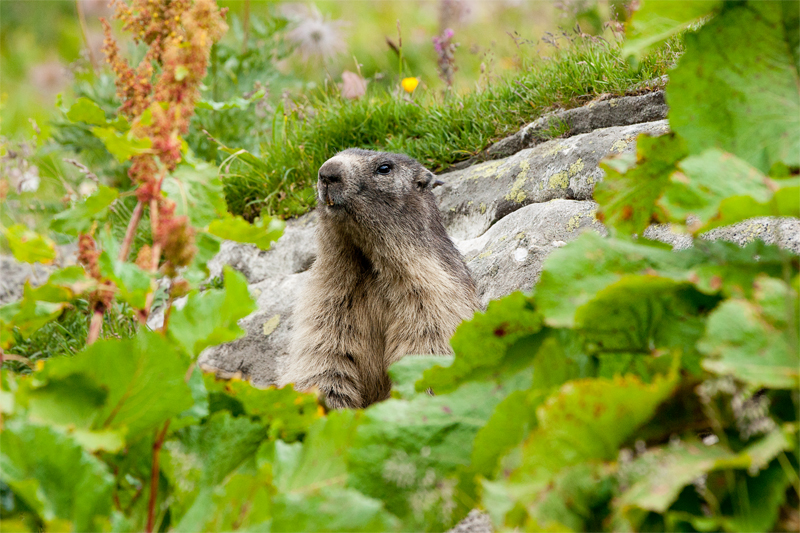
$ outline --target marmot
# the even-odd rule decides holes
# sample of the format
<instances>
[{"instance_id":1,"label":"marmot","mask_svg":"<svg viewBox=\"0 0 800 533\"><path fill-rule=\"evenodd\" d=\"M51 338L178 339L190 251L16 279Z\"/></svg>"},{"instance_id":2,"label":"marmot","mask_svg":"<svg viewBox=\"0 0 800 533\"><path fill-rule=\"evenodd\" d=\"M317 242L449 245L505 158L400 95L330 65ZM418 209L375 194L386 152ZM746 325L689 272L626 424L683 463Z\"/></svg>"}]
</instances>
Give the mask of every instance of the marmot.
<instances>
[{"instance_id":1,"label":"marmot","mask_svg":"<svg viewBox=\"0 0 800 533\"><path fill-rule=\"evenodd\" d=\"M475 284L462 257L447 234L431 190L435 182L435 176L415 160L404 155L348 148L322 164L318 174L317 195L319 212L318 255L310 271L310 278L295 307L294 328L286 371L279 381L281 386L291 383L300 391L316 387L325 395L328 406L360 408L389 397L391 385L387 372L388 366L408 354L452 354L449 339L461 321L470 317L479 306Z\"/></svg>"}]
</instances>

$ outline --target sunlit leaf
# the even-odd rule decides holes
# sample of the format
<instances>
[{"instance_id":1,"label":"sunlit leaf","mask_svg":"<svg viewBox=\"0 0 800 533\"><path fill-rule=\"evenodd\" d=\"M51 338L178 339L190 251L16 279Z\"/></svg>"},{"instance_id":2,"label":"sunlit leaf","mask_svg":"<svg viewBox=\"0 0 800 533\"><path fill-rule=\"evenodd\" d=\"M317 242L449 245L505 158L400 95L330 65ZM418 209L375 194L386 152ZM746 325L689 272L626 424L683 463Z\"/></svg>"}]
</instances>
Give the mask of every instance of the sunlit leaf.
<instances>
[{"instance_id":1,"label":"sunlit leaf","mask_svg":"<svg viewBox=\"0 0 800 533\"><path fill-rule=\"evenodd\" d=\"M781 1L758 1L729 6L695 33L685 35L686 51L671 74L667 94L670 127L685 140L690 151L695 155L714 147L730 152L766 174L777 161L795 167L800 166L800 71L797 66L797 11Z\"/></svg>"},{"instance_id":2,"label":"sunlit leaf","mask_svg":"<svg viewBox=\"0 0 800 533\"><path fill-rule=\"evenodd\" d=\"M103 219L106 215L108 207L119 197L119 191L101 184L95 192L87 198L79 202L73 207L54 216L51 221L50 227L55 231L75 236L79 233L90 229L94 220Z\"/></svg>"},{"instance_id":3,"label":"sunlit leaf","mask_svg":"<svg viewBox=\"0 0 800 533\"><path fill-rule=\"evenodd\" d=\"M232 341L244 334L242 328L238 326L237 321L255 310L256 306L248 291L246 278L241 274L226 265L223 271L225 289L213 289L202 292L190 292L187 303L180 309L172 309L168 332L170 338L191 356L198 356L206 347Z\"/></svg>"},{"instance_id":4,"label":"sunlit leaf","mask_svg":"<svg viewBox=\"0 0 800 533\"><path fill-rule=\"evenodd\" d=\"M40 235L24 226L19 224L16 224L8 228L3 228L3 234L6 238L13 254L16 260L28 263L37 263L50 264L56 257L55 243L50 239L45 236Z\"/></svg>"},{"instance_id":5,"label":"sunlit leaf","mask_svg":"<svg viewBox=\"0 0 800 533\"><path fill-rule=\"evenodd\" d=\"M72 439L45 426L34 426L19 420L5 421L3 430L0 434L0 479L23 501L46 521L60 519L70 522L75 531L96 531L101 529L102 519L110 514L112 502L113 477L103 462L85 451Z\"/></svg>"},{"instance_id":6,"label":"sunlit leaf","mask_svg":"<svg viewBox=\"0 0 800 533\"><path fill-rule=\"evenodd\" d=\"M126 133L120 133L117 129L110 127L101 127L97 126L92 129L92 133L102 141L108 151L121 163L126 161L136 155L140 155L146 153L150 150L152 143L149 138L138 139L129 131Z\"/></svg>"},{"instance_id":7,"label":"sunlit leaf","mask_svg":"<svg viewBox=\"0 0 800 533\"><path fill-rule=\"evenodd\" d=\"M278 218L257 219L252 225L239 216L229 216L224 218L213 220L208 227L208 232L222 238L238 242L254 244L263 250L268 249L272 242L276 240L282 235L285 223Z\"/></svg>"},{"instance_id":8,"label":"sunlit leaf","mask_svg":"<svg viewBox=\"0 0 800 533\"><path fill-rule=\"evenodd\" d=\"M104 126L107 122L104 111L94 102L88 98L84 97L79 97L66 113L67 118L73 122L82 122L93 125Z\"/></svg>"}]
</instances>

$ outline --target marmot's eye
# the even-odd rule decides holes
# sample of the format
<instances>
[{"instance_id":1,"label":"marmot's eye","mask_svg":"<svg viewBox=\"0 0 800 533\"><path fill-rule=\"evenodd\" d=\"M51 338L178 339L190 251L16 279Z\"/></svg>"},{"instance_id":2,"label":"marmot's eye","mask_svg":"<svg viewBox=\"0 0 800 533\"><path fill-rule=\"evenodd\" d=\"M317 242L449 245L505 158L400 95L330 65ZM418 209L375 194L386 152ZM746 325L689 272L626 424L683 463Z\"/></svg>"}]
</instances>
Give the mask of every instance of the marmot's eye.
<instances>
[{"instance_id":1,"label":"marmot's eye","mask_svg":"<svg viewBox=\"0 0 800 533\"><path fill-rule=\"evenodd\" d=\"M392 168L391 165L387 164L383 164L379 166L378 165L377 172L378 174L382 174L385 175L390 173Z\"/></svg>"}]
</instances>

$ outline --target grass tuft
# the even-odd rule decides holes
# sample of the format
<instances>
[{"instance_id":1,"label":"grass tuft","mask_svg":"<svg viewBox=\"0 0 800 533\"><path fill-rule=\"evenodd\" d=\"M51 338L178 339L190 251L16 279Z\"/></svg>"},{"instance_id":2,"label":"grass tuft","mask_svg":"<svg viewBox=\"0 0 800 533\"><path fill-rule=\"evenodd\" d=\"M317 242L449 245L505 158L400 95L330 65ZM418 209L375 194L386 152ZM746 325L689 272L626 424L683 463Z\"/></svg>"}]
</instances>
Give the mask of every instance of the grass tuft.
<instances>
[{"instance_id":1,"label":"grass tuft","mask_svg":"<svg viewBox=\"0 0 800 533\"><path fill-rule=\"evenodd\" d=\"M229 210L252 220L262 212L283 217L298 216L313 207L316 171L323 162L340 150L353 147L405 153L437 172L477 154L493 143L555 108L578 107L602 94L618 96L640 92L641 83L664 75L674 63L681 51L677 40L673 40L634 67L622 58L618 45L599 40L574 39L569 49L555 50L552 58L540 58L513 76L492 80L487 87L468 94L433 95L421 94L413 99L379 90L369 91L362 100L350 101L330 92L310 97L303 106L288 112L278 112L272 128L272 139L261 147L261 157L230 148L228 153L236 153L222 167Z\"/></svg>"}]
</instances>

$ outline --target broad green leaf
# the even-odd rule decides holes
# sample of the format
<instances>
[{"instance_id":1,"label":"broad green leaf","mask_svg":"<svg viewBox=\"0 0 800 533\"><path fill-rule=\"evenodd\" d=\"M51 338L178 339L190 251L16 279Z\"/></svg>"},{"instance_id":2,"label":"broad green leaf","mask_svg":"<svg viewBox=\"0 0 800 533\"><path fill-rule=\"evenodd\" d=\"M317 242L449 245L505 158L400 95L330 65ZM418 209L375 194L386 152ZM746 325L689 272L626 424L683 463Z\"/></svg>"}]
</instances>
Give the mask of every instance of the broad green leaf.
<instances>
[{"instance_id":1,"label":"broad green leaf","mask_svg":"<svg viewBox=\"0 0 800 533\"><path fill-rule=\"evenodd\" d=\"M677 499L682 489L700 476L716 470L747 469L752 474L766 468L778 454L792 449L795 444L794 433L797 429L791 425L776 429L737 454L719 442L709 447L695 440L676 442L666 446L649 450L632 463L621 468L620 478L623 492L614 502L615 512L636 527L643 516L638 510L665 513ZM765 520L762 516L759 525L744 517L739 517L733 521L743 525L749 522L752 528L743 529L749 531L767 530L774 522L777 512L777 505L772 505ZM759 494L751 494L751 497L764 497L763 490L770 487L762 487ZM779 483L785 490L786 482L784 475ZM766 475L772 478L774 473L767 470Z\"/></svg>"},{"instance_id":2,"label":"broad green leaf","mask_svg":"<svg viewBox=\"0 0 800 533\"><path fill-rule=\"evenodd\" d=\"M792 43L796 43L797 24L787 26L785 17L793 11L796 21L797 13L779 1L759 1L731 5L696 32L685 35L686 51L671 74L666 96L670 105L669 120L671 128L686 141L691 152L697 154L714 147L730 152L766 174L775 163L781 162L791 166L800 166L800 73Z\"/></svg>"},{"instance_id":3,"label":"broad green leaf","mask_svg":"<svg viewBox=\"0 0 800 533\"><path fill-rule=\"evenodd\" d=\"M496 405L515 388L509 384L505 387L484 383L466 383L453 393L438 396L418 395L411 400L388 400L371 406L363 412L364 419L357 429L356 439L349 452L349 486L357 489L368 496L383 501L387 509L402 520L406 529L417 530L447 529L472 508L471 497L460 490L459 473L470 465L474 437L490 417Z\"/></svg>"},{"instance_id":4,"label":"broad green leaf","mask_svg":"<svg viewBox=\"0 0 800 533\"><path fill-rule=\"evenodd\" d=\"M111 430L127 431L128 441L141 438L143 432L159 427L168 419L179 414L193 405L192 394L184 379L190 362L160 335L141 329L135 338L120 340L99 340L71 358L48 359L42 371L36 373L27 395L28 402L34 406L37 417L44 422L94 431Z\"/></svg>"},{"instance_id":5,"label":"broad green leaf","mask_svg":"<svg viewBox=\"0 0 800 533\"><path fill-rule=\"evenodd\" d=\"M546 259L541 277L534 293L534 300L548 325L559 327L576 327L576 311L595 299L600 292L628 275L668 278L677 282L690 282L698 291L711 295L734 295L747 294L752 291L752 279L760 273L776 276L781 274L786 254L777 247L756 241L743 248L731 243L698 239L691 249L674 252L660 243L646 240L632 241L621 239L604 238L592 232L586 232L566 246L555 251ZM699 304L714 303L698 301L696 296L688 295Z\"/></svg>"},{"instance_id":6,"label":"broad green leaf","mask_svg":"<svg viewBox=\"0 0 800 533\"><path fill-rule=\"evenodd\" d=\"M761 203L749 196L728 197L721 202L719 208L719 217L708 224L707 228L729 225L751 217L774 216L800 218L800 186L797 179L778 181L780 186L768 201Z\"/></svg>"},{"instance_id":7,"label":"broad green leaf","mask_svg":"<svg viewBox=\"0 0 800 533\"><path fill-rule=\"evenodd\" d=\"M497 301L491 301L485 313L476 312L472 319L459 325L451 341L456 356L451 365L446 367L436 366L425 371L422 379L416 384L416 390L421 392L431 387L436 394L452 391L465 382L490 378L500 379L531 363L545 335L539 333L542 328L542 318L532 304L529 298L518 292Z\"/></svg>"},{"instance_id":8,"label":"broad green leaf","mask_svg":"<svg viewBox=\"0 0 800 533\"><path fill-rule=\"evenodd\" d=\"M54 231L74 235L86 231L91 227L94 220L101 220L107 215L107 209L119 196L119 191L101 184L92 195L78 203L70 209L57 214L52 218L50 226Z\"/></svg>"},{"instance_id":9,"label":"broad green leaf","mask_svg":"<svg viewBox=\"0 0 800 533\"><path fill-rule=\"evenodd\" d=\"M682 489L702 474L720 468L746 468L750 462L721 444L708 446L694 440L650 450L623 470L623 486L627 487L615 503L616 507L625 514L627 507L636 507L661 513L665 512L675 500ZM630 480L624 477L628 471L637 473L631 475Z\"/></svg>"},{"instance_id":10,"label":"broad green leaf","mask_svg":"<svg viewBox=\"0 0 800 533\"><path fill-rule=\"evenodd\" d=\"M192 166L183 163L169 176L163 182L162 189L170 199L176 203L176 215L187 215L192 225L198 228L203 228L213 221L226 215L227 211L222 183L218 176L217 168L203 162L198 162Z\"/></svg>"},{"instance_id":11,"label":"broad green leaf","mask_svg":"<svg viewBox=\"0 0 800 533\"><path fill-rule=\"evenodd\" d=\"M537 426L529 435L522 446L504 459L504 478L496 482L483 481L484 493L488 492L490 501L498 505L498 510L492 512L493 522L512 527L539 520L530 515L544 499L556 480L567 474L569 468L579 465L611 460L617 457L620 445L632 437L636 429L652 417L659 405L671 395L677 383L677 373L673 372L669 377L656 377L651 384L645 384L636 376L574 380L565 384L536 409Z\"/></svg>"},{"instance_id":12,"label":"broad green leaf","mask_svg":"<svg viewBox=\"0 0 800 533\"><path fill-rule=\"evenodd\" d=\"M569 330L550 330L533 360L533 376L532 385L529 390L513 392L499 404L486 424L477 434L472 455L472 467L486 477L491 477L495 474L501 458L524 439L537 424L535 410L550 393L570 380L595 376L596 369L591 358L584 353L583 342L578 335Z\"/></svg>"},{"instance_id":13,"label":"broad green leaf","mask_svg":"<svg viewBox=\"0 0 800 533\"><path fill-rule=\"evenodd\" d=\"M221 238L238 242L254 244L263 250L268 249L272 242L276 240L282 235L285 223L278 218L259 218L252 225L239 216L214 219L208 226L208 232Z\"/></svg>"},{"instance_id":14,"label":"broad green leaf","mask_svg":"<svg viewBox=\"0 0 800 533\"><path fill-rule=\"evenodd\" d=\"M757 387L766 387L780 389L796 389L800 383L800 357L798 353L796 332L800 330L800 305L797 294L783 282L774 278L758 277L754 284L755 290L753 300L733 299L725 301L710 315L706 333L697 346L707 357L703 362L704 368L715 373L733 376L742 381Z\"/></svg>"},{"instance_id":15,"label":"broad green leaf","mask_svg":"<svg viewBox=\"0 0 800 533\"><path fill-rule=\"evenodd\" d=\"M114 282L118 290L116 296L119 300L126 302L136 309L143 309L146 305L147 296L153 289L150 274L143 270L133 263L115 260L107 251L103 251L99 257L98 263L101 275Z\"/></svg>"},{"instance_id":16,"label":"broad green leaf","mask_svg":"<svg viewBox=\"0 0 800 533\"><path fill-rule=\"evenodd\" d=\"M150 150L152 144L149 138L138 139L131 132L121 133L113 127L104 127L96 126L92 128L92 133L102 141L108 151L112 155L121 163L125 162L134 156L146 153Z\"/></svg>"},{"instance_id":17,"label":"broad green leaf","mask_svg":"<svg viewBox=\"0 0 800 533\"><path fill-rule=\"evenodd\" d=\"M73 122L82 122L93 125L101 126L105 126L107 122L104 111L94 102L88 98L84 97L79 97L66 113L67 118Z\"/></svg>"},{"instance_id":18,"label":"broad green leaf","mask_svg":"<svg viewBox=\"0 0 800 533\"><path fill-rule=\"evenodd\" d=\"M241 274L227 266L223 269L225 289L212 289L201 293L194 291L190 294L186 303L182 308L172 310L168 331L169 337L188 354L195 357L207 347L231 341L243 335L244 331L238 326L237 321L254 311L256 306L248 291L246 278Z\"/></svg>"},{"instance_id":19,"label":"broad green leaf","mask_svg":"<svg viewBox=\"0 0 800 533\"><path fill-rule=\"evenodd\" d=\"M177 416L170 425L170 430L175 431L189 425L199 424L201 420L209 416L210 412L209 407L209 393L205 385L204 374L202 370L195 365L187 382L192 394L194 404L188 409Z\"/></svg>"},{"instance_id":20,"label":"broad green leaf","mask_svg":"<svg viewBox=\"0 0 800 533\"><path fill-rule=\"evenodd\" d=\"M478 432L475 438L471 459L472 467L479 473L488 478L494 477L501 457L514 447L520 444L524 438L536 425L535 409L544 398L543 394L526 390L519 390L511 393L498 405L488 421Z\"/></svg>"},{"instance_id":21,"label":"broad green leaf","mask_svg":"<svg viewBox=\"0 0 800 533\"><path fill-rule=\"evenodd\" d=\"M246 382L237 379L225 380L218 380L211 374L205 374L204 378L211 400L223 404L236 406L232 411L239 409L250 416L259 418L266 425L268 434L271 439L281 439L287 442L296 440L307 432L310 425L323 415L323 411L314 394L293 391L292 387L259 389Z\"/></svg>"},{"instance_id":22,"label":"broad green leaf","mask_svg":"<svg viewBox=\"0 0 800 533\"><path fill-rule=\"evenodd\" d=\"M448 366L452 364L453 356L422 355L411 355L403 358L391 365L388 372L392 382L392 396L397 398L410 399L419 394L415 387L415 383L421 378L424 371L436 366Z\"/></svg>"},{"instance_id":23,"label":"broad green leaf","mask_svg":"<svg viewBox=\"0 0 800 533\"><path fill-rule=\"evenodd\" d=\"M3 228L3 234L7 240L12 253L17 261L29 263L35 263L50 264L56 257L55 243L50 239L45 236L42 236L20 224L16 224L8 228Z\"/></svg>"},{"instance_id":24,"label":"broad green leaf","mask_svg":"<svg viewBox=\"0 0 800 533\"><path fill-rule=\"evenodd\" d=\"M704 230L724 224L731 224L752 217L766 215L781 216L800 215L800 209L784 213L780 212L775 208L771 209L769 204L775 190L781 185L785 187L787 183L780 183L770 179L758 170L739 158L713 147L698 155L688 157L679 163L680 171L671 174L670 183L658 203L671 221L684 223L689 215L695 216L699 221L693 231ZM735 214L728 207L725 220L718 221L722 216L720 212L721 204L729 199L741 201L747 197L751 205L764 206L751 212L739 209ZM795 194L795 202L800 205L800 194Z\"/></svg>"},{"instance_id":25,"label":"broad green leaf","mask_svg":"<svg viewBox=\"0 0 800 533\"><path fill-rule=\"evenodd\" d=\"M615 158L602 160L601 166L606 172L606 177L596 185L594 195L599 205L597 217L603 222L616 228L625 235L634 234L642 234L649 224L667 222L667 216L656 204L666 188L670 185L669 177L677 168L677 162L687 155L686 143L678 136L672 133L656 137L642 134L637 139L635 164L628 154Z\"/></svg>"},{"instance_id":26,"label":"broad green leaf","mask_svg":"<svg viewBox=\"0 0 800 533\"><path fill-rule=\"evenodd\" d=\"M93 288L96 282L92 278L88 277L83 267L79 265L72 265L53 272L49 277L46 285L59 287L68 289L74 295L83 293Z\"/></svg>"},{"instance_id":27,"label":"broad green leaf","mask_svg":"<svg viewBox=\"0 0 800 533\"><path fill-rule=\"evenodd\" d=\"M237 530L252 531L269 531L269 521L272 515L272 494L274 490L270 483L269 465L262 470L251 473L237 472L231 475L211 493L210 501L206 500L208 507L204 519L196 521L184 530L201 531L233 531ZM181 523L181 527L190 524Z\"/></svg>"},{"instance_id":28,"label":"broad green leaf","mask_svg":"<svg viewBox=\"0 0 800 533\"><path fill-rule=\"evenodd\" d=\"M606 239L592 232L587 232L566 246L556 250L547 258L539 283L535 290L534 299L547 324L556 327L575 327L576 311L595 298L600 291L618 281L626 274L638 274L666 267L673 268L680 264L680 256L659 245L645 245L619 239Z\"/></svg>"},{"instance_id":29,"label":"broad green leaf","mask_svg":"<svg viewBox=\"0 0 800 533\"><path fill-rule=\"evenodd\" d=\"M32 334L46 324L59 317L68 304L64 301L59 302L39 301L36 297L36 292L27 281L23 289L23 298L19 300L0 307L0 347L8 349L14 337L10 333L12 329L16 329L18 333L23 339L27 339Z\"/></svg>"},{"instance_id":30,"label":"broad green leaf","mask_svg":"<svg viewBox=\"0 0 800 533\"><path fill-rule=\"evenodd\" d=\"M596 508L604 506L611 496L613 486L611 469L594 463L583 463L565 469L555 476L552 483L539 496L536 500L528 504L523 522L507 524L522 527L526 530L543 531L567 530L574 531L601 531L604 525L597 515Z\"/></svg>"},{"instance_id":31,"label":"broad green leaf","mask_svg":"<svg viewBox=\"0 0 800 533\"><path fill-rule=\"evenodd\" d=\"M527 439L523 449L523 462L520 469L511 476L513 480L537 480L546 481L554 473L565 467L589 460L610 460L616 458L620 445L632 436L636 429L650 419L659 405L671 395L677 382L677 375L674 371L670 376L658 376L648 385L635 376L619 376L612 379L601 378L577 380L566 383L559 391L548 398L536 411L538 426Z\"/></svg>"},{"instance_id":32,"label":"broad green leaf","mask_svg":"<svg viewBox=\"0 0 800 533\"><path fill-rule=\"evenodd\" d=\"M347 471L346 455L353 445L357 429L362 422L360 413L351 410L331 411L327 417L315 421L310 427L301 447L286 457L290 460L282 460L283 455L277 448L272 462L275 487L284 493L311 495L323 487L328 486L343 487L347 479Z\"/></svg>"},{"instance_id":33,"label":"broad green leaf","mask_svg":"<svg viewBox=\"0 0 800 533\"><path fill-rule=\"evenodd\" d=\"M387 512L380 501L368 497L354 489L334 487L324 487L315 495L281 494L276 497L274 503L273 518L270 530L274 532L337 532L341 531L356 532L394 531L400 530L400 524L396 517Z\"/></svg>"},{"instance_id":34,"label":"broad green leaf","mask_svg":"<svg viewBox=\"0 0 800 533\"><path fill-rule=\"evenodd\" d=\"M34 426L17 419L4 422L4 427L0 435L0 478L11 490L43 519L48 522L58 519L70 522L75 531L101 531L102 520L111 513L111 498L114 480L106 465L98 459L85 451L72 439L45 426Z\"/></svg>"},{"instance_id":35,"label":"broad green leaf","mask_svg":"<svg viewBox=\"0 0 800 533\"><path fill-rule=\"evenodd\" d=\"M245 417L234 417L226 412L217 412L201 425L190 426L180 430L163 445L163 471L174 488L175 503L171 507L174 520L179 523L179 531L193 530L191 525L210 519L208 503L215 487L227 476L248 462L253 462L259 446L266 436L264 426Z\"/></svg>"},{"instance_id":36,"label":"broad green leaf","mask_svg":"<svg viewBox=\"0 0 800 533\"><path fill-rule=\"evenodd\" d=\"M648 381L654 372L666 373L671 366L670 358L664 356L677 351L681 355L683 365L696 374L700 374L699 355L694 345L705 331L705 310L714 306L719 299L707 296L694 289L689 282L681 282L655 275L625 275L596 294L595 298L577 309L575 316L575 327L585 338L584 348L587 354L600 358L599 375L607 377L631 371Z\"/></svg>"},{"instance_id":37,"label":"broad green leaf","mask_svg":"<svg viewBox=\"0 0 800 533\"><path fill-rule=\"evenodd\" d=\"M702 21L716 10L722 3L718 0L644 0L636 10L626 28L626 41L622 51L623 57L632 55L638 60L651 51L660 43Z\"/></svg>"},{"instance_id":38,"label":"broad green leaf","mask_svg":"<svg viewBox=\"0 0 800 533\"><path fill-rule=\"evenodd\" d=\"M773 463L768 469L756 476L738 476L736 489L747 496L747 500L742 500L740 507L741 512L733 516L709 515L698 516L684 511L669 510L664 516L668 529L677 531L686 529L685 522L698 531L726 531L731 533L776 531L781 528L776 522L786 498L791 481L780 464Z\"/></svg>"}]
</instances>

